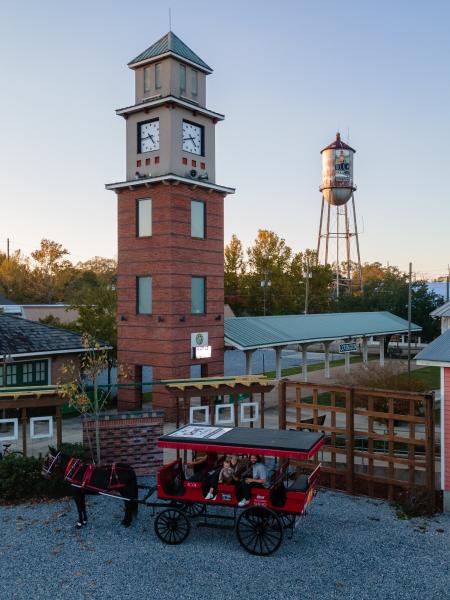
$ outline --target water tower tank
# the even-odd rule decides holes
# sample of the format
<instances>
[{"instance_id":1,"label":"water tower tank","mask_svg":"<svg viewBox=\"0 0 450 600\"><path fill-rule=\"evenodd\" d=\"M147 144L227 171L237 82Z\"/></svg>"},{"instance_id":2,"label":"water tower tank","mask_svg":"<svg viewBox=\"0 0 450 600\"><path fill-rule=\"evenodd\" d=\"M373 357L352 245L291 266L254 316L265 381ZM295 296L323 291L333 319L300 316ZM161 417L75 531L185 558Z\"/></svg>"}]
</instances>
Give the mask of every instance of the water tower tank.
<instances>
[{"instance_id":1,"label":"water tower tank","mask_svg":"<svg viewBox=\"0 0 450 600\"><path fill-rule=\"evenodd\" d=\"M326 201L331 205L337 206L344 205L350 198L353 192L356 188L353 184L353 157L355 150L341 140L340 133L336 133L336 140L321 151L322 157L322 181L320 189Z\"/></svg>"}]
</instances>

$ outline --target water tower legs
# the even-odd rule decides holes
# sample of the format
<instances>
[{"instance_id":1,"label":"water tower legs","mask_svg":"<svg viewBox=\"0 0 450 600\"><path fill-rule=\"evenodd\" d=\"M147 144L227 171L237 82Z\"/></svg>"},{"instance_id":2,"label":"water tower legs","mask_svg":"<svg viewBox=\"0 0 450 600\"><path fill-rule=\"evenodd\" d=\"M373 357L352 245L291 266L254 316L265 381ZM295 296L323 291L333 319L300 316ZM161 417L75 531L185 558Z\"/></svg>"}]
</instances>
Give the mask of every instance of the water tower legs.
<instances>
[{"instance_id":1,"label":"water tower legs","mask_svg":"<svg viewBox=\"0 0 450 600\"><path fill-rule=\"evenodd\" d=\"M322 200L317 248L317 255L319 264L328 264L333 266L335 270L335 278L334 285L336 297L339 297L343 289L351 293L354 288L362 291L363 287L359 240L357 225L354 194L351 194L351 202L346 203L342 206L338 206L327 203L323 195ZM345 263L341 265L341 257L345 257ZM325 220L325 207L327 211ZM336 244L332 243L335 238Z\"/></svg>"}]
</instances>

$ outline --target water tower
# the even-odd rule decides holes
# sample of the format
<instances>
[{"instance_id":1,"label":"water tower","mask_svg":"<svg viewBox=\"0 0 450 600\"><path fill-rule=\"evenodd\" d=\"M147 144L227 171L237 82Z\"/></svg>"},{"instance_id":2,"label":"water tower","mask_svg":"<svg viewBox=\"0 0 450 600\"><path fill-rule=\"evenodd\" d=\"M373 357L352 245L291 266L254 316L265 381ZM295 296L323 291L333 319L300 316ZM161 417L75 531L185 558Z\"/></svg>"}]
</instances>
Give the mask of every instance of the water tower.
<instances>
[{"instance_id":1,"label":"water tower","mask_svg":"<svg viewBox=\"0 0 450 600\"><path fill-rule=\"evenodd\" d=\"M356 188L353 182L353 162L355 150L341 140L340 133L336 133L336 140L322 150L322 182L320 188L322 195L322 201L317 249L318 263L334 265L335 271L335 290L338 298L343 289L350 291L354 288L362 289L362 274L354 195Z\"/></svg>"}]
</instances>

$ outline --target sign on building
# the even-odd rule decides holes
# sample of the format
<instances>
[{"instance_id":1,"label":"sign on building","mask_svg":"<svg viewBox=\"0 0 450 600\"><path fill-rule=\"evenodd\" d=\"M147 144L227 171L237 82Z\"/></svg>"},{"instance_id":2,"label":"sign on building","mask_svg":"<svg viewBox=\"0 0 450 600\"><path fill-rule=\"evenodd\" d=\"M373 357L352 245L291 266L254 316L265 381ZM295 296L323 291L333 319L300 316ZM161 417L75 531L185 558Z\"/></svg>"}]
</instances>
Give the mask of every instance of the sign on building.
<instances>
[{"instance_id":1,"label":"sign on building","mask_svg":"<svg viewBox=\"0 0 450 600\"><path fill-rule=\"evenodd\" d=\"M357 351L357 346L356 342L353 342L349 343L343 343L339 344L339 353L344 353Z\"/></svg>"},{"instance_id":2,"label":"sign on building","mask_svg":"<svg viewBox=\"0 0 450 600\"><path fill-rule=\"evenodd\" d=\"M197 332L195 333L191 333L191 348L194 348L198 346L208 346L208 332Z\"/></svg>"}]
</instances>

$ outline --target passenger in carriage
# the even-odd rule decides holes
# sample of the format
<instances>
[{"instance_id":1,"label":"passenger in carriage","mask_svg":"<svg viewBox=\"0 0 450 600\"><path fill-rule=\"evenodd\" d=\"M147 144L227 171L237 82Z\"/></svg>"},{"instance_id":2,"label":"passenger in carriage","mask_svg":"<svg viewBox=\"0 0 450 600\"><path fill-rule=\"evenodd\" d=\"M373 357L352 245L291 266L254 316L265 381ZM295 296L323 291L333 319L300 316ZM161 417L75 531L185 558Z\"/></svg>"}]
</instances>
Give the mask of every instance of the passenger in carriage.
<instances>
[{"instance_id":1,"label":"passenger in carriage","mask_svg":"<svg viewBox=\"0 0 450 600\"><path fill-rule=\"evenodd\" d=\"M232 459L230 456L226 456L223 462L222 468L217 469L210 475L208 479L210 487L208 492L204 499L209 500L215 500L217 493L217 485L220 483L232 484L236 482L235 468L232 463ZM235 462L235 467L237 464L237 459Z\"/></svg>"},{"instance_id":2,"label":"passenger in carriage","mask_svg":"<svg viewBox=\"0 0 450 600\"><path fill-rule=\"evenodd\" d=\"M244 507L250 503L251 493L251 487L263 487L267 480L267 470L261 459L258 455L250 455L250 462L246 470L242 474L242 478L238 488L238 495L241 499L237 506Z\"/></svg>"},{"instance_id":3,"label":"passenger in carriage","mask_svg":"<svg viewBox=\"0 0 450 600\"><path fill-rule=\"evenodd\" d=\"M191 461L186 463L188 467L193 468L193 475L187 479L190 481L205 481L208 476L209 472L213 471L217 466L218 458L217 453L213 452L201 452L197 454L195 459Z\"/></svg>"}]
</instances>

